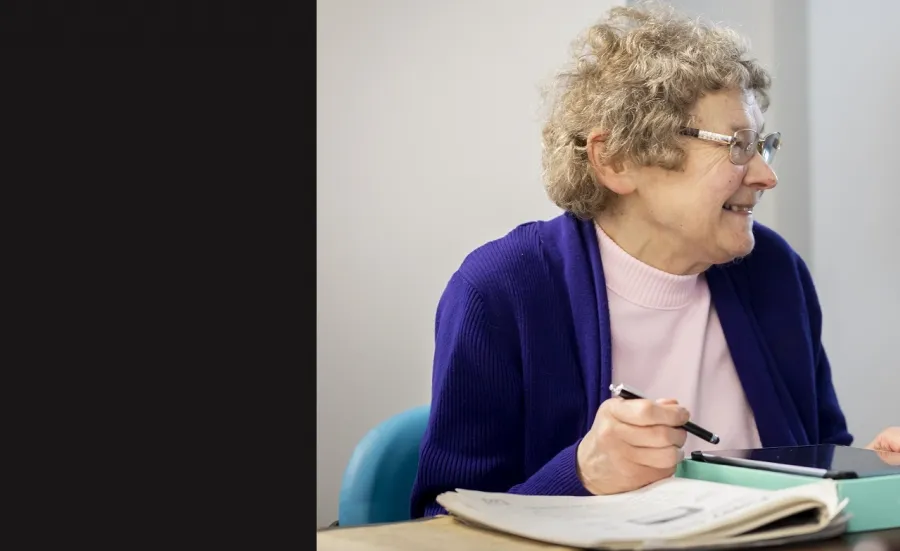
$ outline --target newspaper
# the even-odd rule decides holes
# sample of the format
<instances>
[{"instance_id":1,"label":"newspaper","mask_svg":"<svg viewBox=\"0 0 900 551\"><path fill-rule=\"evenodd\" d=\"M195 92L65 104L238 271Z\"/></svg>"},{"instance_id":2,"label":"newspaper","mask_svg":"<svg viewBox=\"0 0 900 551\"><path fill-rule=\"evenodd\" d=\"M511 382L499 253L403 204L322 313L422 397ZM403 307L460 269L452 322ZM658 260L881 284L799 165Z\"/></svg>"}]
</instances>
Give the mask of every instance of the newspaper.
<instances>
[{"instance_id":1,"label":"newspaper","mask_svg":"<svg viewBox=\"0 0 900 551\"><path fill-rule=\"evenodd\" d=\"M816 532L825 529L847 503L840 502L834 480L824 480L784 490L770 491L684 478L668 478L638 490L616 495L581 497L559 496L529 496L461 490L441 494L437 501L456 517L484 527L536 540L573 547L598 548L672 547L705 545L725 541L750 541ZM769 530L760 529L780 521Z\"/></svg>"}]
</instances>

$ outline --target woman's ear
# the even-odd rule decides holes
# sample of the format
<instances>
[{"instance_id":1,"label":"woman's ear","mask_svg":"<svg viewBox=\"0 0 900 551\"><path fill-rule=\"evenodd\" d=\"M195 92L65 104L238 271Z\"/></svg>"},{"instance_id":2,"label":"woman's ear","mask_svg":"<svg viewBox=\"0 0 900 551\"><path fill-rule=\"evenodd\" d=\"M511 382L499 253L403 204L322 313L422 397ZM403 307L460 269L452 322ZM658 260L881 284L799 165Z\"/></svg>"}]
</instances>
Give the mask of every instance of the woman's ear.
<instances>
[{"instance_id":1,"label":"woman's ear","mask_svg":"<svg viewBox=\"0 0 900 551\"><path fill-rule=\"evenodd\" d=\"M630 173L622 163L616 161L604 160L603 155L605 151L607 134L609 133L595 129L590 132L586 141L586 152L596 180L617 195L626 195L634 191L635 187L630 177Z\"/></svg>"}]
</instances>

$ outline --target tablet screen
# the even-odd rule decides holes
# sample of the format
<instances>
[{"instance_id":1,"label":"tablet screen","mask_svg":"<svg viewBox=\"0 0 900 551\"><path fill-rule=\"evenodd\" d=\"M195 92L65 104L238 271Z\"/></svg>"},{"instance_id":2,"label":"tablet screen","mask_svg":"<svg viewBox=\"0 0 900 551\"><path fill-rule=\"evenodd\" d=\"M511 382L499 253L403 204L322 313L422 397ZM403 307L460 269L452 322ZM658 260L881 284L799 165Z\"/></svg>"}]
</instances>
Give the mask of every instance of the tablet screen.
<instances>
[{"instance_id":1,"label":"tablet screen","mask_svg":"<svg viewBox=\"0 0 900 551\"><path fill-rule=\"evenodd\" d=\"M732 458L803 467L841 473L853 473L860 478L893 474L900 474L900 452L876 452L872 450L829 444L804 446L763 448L748 450L736 450L704 452L704 456L709 457Z\"/></svg>"}]
</instances>

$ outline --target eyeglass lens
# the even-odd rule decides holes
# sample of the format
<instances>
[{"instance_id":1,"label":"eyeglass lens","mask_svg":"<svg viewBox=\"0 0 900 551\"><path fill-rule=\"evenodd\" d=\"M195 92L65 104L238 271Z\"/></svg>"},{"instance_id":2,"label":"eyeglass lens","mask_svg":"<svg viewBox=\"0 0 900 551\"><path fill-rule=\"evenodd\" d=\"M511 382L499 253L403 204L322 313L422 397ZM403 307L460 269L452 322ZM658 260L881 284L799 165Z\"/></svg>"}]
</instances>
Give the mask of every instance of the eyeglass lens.
<instances>
[{"instance_id":1,"label":"eyeglass lens","mask_svg":"<svg viewBox=\"0 0 900 551\"><path fill-rule=\"evenodd\" d=\"M766 136L760 145L760 152L764 160L767 164L771 164L781 144L781 137L780 133L773 133Z\"/></svg>"},{"instance_id":2,"label":"eyeglass lens","mask_svg":"<svg viewBox=\"0 0 900 551\"><path fill-rule=\"evenodd\" d=\"M736 132L734 136L734 141L731 147L731 159L736 164L745 164L751 160L756 151L760 153L766 163L771 164L780 145L781 141L780 133L773 133L768 135L761 141L757 132L748 129Z\"/></svg>"}]
</instances>

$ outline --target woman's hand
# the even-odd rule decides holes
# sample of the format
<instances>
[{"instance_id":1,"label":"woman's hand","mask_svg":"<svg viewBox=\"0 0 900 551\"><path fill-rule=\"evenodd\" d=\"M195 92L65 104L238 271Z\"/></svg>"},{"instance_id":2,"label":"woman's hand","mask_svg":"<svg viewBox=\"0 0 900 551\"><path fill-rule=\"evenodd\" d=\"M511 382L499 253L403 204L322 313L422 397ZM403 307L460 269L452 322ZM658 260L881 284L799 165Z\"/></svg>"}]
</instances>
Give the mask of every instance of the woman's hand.
<instances>
[{"instance_id":1,"label":"woman's hand","mask_svg":"<svg viewBox=\"0 0 900 551\"><path fill-rule=\"evenodd\" d=\"M578 473L585 488L595 495L612 494L633 490L672 475L678 463L684 456L682 449L688 433L681 428L689 419L689 413L674 400L627 400L612 397L601 404L591 428L579 445L577 451Z\"/></svg>"},{"instance_id":2,"label":"woman's hand","mask_svg":"<svg viewBox=\"0 0 900 551\"><path fill-rule=\"evenodd\" d=\"M889 427L880 433L866 448L878 451L900 452L900 427Z\"/></svg>"}]
</instances>

